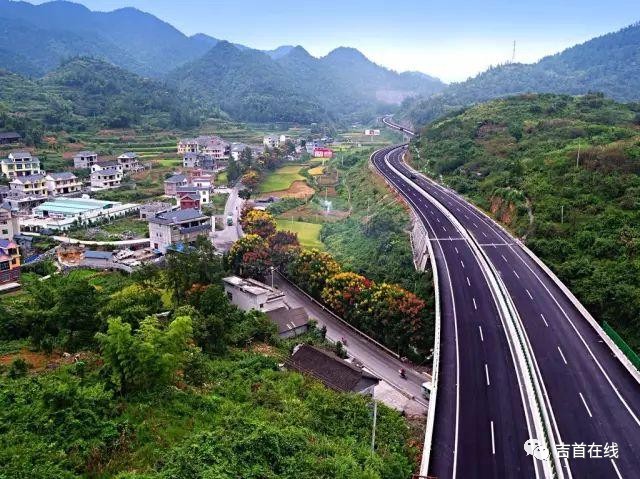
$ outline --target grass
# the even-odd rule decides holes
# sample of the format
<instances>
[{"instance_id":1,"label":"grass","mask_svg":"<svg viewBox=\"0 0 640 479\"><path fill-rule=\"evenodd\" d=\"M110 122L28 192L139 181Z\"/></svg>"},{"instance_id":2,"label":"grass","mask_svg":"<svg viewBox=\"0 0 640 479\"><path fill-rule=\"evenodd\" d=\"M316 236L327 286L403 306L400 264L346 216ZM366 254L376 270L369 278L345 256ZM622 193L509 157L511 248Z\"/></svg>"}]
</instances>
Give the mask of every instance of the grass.
<instances>
[{"instance_id":1,"label":"grass","mask_svg":"<svg viewBox=\"0 0 640 479\"><path fill-rule=\"evenodd\" d=\"M299 173L302 168L300 165L287 165L267 174L263 182L260 184L259 191L263 193L275 191L279 191L288 189L294 181L302 180L306 179Z\"/></svg>"},{"instance_id":2,"label":"grass","mask_svg":"<svg viewBox=\"0 0 640 479\"><path fill-rule=\"evenodd\" d=\"M320 232L322 228L322 224L317 224L305 222L280 219L276 220L278 229L297 233L301 245L306 248L312 248L325 249L324 245L320 239Z\"/></svg>"},{"instance_id":3,"label":"grass","mask_svg":"<svg viewBox=\"0 0 640 479\"><path fill-rule=\"evenodd\" d=\"M144 238L148 236L148 222L139 219L137 216L128 216L116 219L108 223L76 230L70 232L70 236L82 240L109 241L121 239L120 235L126 232L131 232L136 237Z\"/></svg>"},{"instance_id":4,"label":"grass","mask_svg":"<svg viewBox=\"0 0 640 479\"><path fill-rule=\"evenodd\" d=\"M322 166L318 166L308 170L308 173L313 176L322 175L324 172L324 167Z\"/></svg>"}]
</instances>

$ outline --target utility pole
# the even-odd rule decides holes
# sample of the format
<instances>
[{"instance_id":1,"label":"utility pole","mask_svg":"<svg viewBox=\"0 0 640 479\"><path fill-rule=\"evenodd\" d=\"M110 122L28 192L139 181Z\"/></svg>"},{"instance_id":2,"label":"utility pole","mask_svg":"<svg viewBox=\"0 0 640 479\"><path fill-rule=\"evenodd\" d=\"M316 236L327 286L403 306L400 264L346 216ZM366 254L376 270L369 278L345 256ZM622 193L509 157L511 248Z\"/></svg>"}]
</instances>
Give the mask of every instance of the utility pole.
<instances>
[{"instance_id":1,"label":"utility pole","mask_svg":"<svg viewBox=\"0 0 640 479\"><path fill-rule=\"evenodd\" d=\"M580 154L581 143L579 141L578 148L577 156L576 161L576 168L579 168L579 164Z\"/></svg>"},{"instance_id":2,"label":"utility pole","mask_svg":"<svg viewBox=\"0 0 640 479\"><path fill-rule=\"evenodd\" d=\"M514 39L513 43L513 47L511 63L515 63L516 47L516 42Z\"/></svg>"},{"instance_id":3,"label":"utility pole","mask_svg":"<svg viewBox=\"0 0 640 479\"><path fill-rule=\"evenodd\" d=\"M564 205L561 205L561 224L565 223L564 222Z\"/></svg>"},{"instance_id":4,"label":"utility pole","mask_svg":"<svg viewBox=\"0 0 640 479\"><path fill-rule=\"evenodd\" d=\"M274 286L274 274L275 268L274 266L270 266L271 274L271 287L273 290Z\"/></svg>"},{"instance_id":5,"label":"utility pole","mask_svg":"<svg viewBox=\"0 0 640 479\"><path fill-rule=\"evenodd\" d=\"M372 433L371 450L373 454L375 451L376 425L377 421L377 402L374 398L373 403L373 418Z\"/></svg>"}]
</instances>

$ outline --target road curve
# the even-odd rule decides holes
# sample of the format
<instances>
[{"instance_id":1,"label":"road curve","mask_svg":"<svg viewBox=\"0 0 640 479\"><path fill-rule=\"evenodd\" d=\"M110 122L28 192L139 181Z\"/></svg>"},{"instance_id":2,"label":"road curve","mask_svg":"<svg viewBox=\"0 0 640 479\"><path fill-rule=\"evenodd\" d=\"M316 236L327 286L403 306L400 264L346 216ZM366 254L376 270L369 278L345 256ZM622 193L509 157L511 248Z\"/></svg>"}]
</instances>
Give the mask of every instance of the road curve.
<instances>
[{"instance_id":1,"label":"road curve","mask_svg":"<svg viewBox=\"0 0 640 479\"><path fill-rule=\"evenodd\" d=\"M429 475L441 478L527 478L536 477L533 460L523 451L523 444L530 436L528 419L523 404L523 396L512 353L491 291L481 267L470 247L446 216L412 188L405 177L394 172L386 160L403 149L396 147L381 149L372 156L372 163L408 202L429 233L438 270L441 305L441 339L440 368L433 439L429 464Z\"/></svg>"},{"instance_id":2,"label":"road curve","mask_svg":"<svg viewBox=\"0 0 640 479\"><path fill-rule=\"evenodd\" d=\"M536 360L539 376L547 394L547 405L554 418L554 436L557 443L570 444L585 444L587 448L586 458L573 458L573 447L569 458L563 461L563 472L567 477L618 478L636 478L640 467L640 384L602 340L598 333L559 286L506 230L455 192L419 174L406 165L400 153L390 157L391 164L406 177L414 176L413 183L443 204L481 245L494 267L498 270L517 309ZM618 457L589 458L588 445L599 445L618 443Z\"/></svg>"}]
</instances>

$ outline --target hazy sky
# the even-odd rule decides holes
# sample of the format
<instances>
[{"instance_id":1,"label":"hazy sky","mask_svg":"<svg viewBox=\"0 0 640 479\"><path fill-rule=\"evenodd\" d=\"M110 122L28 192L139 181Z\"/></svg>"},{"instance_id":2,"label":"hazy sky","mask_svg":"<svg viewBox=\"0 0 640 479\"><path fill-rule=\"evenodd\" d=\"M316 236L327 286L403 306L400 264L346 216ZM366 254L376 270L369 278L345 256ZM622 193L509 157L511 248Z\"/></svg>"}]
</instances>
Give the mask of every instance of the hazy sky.
<instances>
[{"instance_id":1,"label":"hazy sky","mask_svg":"<svg viewBox=\"0 0 640 479\"><path fill-rule=\"evenodd\" d=\"M359 49L375 62L397 70L417 70L437 76L446 81L459 81L512 57L512 41L516 40L516 61L531 62L598 35L612 31L640 20L640 0L362 0L75 0L94 10L107 11L126 6L131 6L153 14L189 35L200 32L255 48L270 49L283 44L300 44L315 56L323 55L338 46L351 46Z\"/></svg>"}]
</instances>

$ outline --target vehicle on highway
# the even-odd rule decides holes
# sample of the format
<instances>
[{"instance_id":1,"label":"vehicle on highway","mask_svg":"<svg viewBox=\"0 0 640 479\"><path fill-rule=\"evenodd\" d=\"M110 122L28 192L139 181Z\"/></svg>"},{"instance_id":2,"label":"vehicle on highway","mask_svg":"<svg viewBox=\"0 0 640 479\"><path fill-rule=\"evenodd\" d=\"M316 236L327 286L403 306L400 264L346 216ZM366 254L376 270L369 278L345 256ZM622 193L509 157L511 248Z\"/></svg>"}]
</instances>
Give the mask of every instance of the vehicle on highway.
<instances>
[{"instance_id":1,"label":"vehicle on highway","mask_svg":"<svg viewBox=\"0 0 640 479\"><path fill-rule=\"evenodd\" d=\"M226 219L226 223L228 226L232 226L233 224L233 217L232 215L228 215Z\"/></svg>"}]
</instances>

